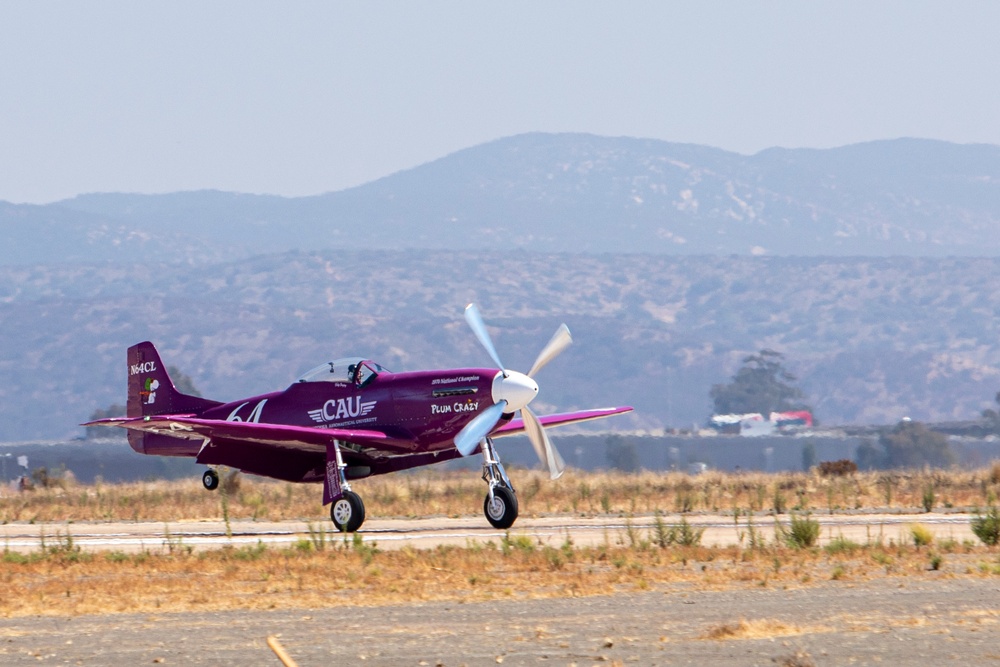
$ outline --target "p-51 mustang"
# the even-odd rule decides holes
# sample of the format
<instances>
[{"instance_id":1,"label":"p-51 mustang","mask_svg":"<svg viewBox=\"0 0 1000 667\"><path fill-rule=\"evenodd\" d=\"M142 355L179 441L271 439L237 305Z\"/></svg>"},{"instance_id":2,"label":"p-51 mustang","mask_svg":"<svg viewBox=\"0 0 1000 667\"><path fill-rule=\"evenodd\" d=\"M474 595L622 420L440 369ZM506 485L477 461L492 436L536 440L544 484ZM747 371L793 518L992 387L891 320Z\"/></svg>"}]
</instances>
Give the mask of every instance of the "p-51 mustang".
<instances>
[{"instance_id":1,"label":"p-51 mustang","mask_svg":"<svg viewBox=\"0 0 1000 667\"><path fill-rule=\"evenodd\" d=\"M183 394L175 388L152 343L142 342L127 349L128 388L126 417L106 418L84 424L125 427L131 448L142 454L193 457L201 464L231 467L252 474L294 482L323 482L323 505L331 504L331 518L341 531L358 531L366 516L362 498L351 490L350 480L442 462L480 452L483 458L483 478L489 486L483 509L489 523L500 530L511 526L519 514L516 494L494 448L493 439L525 432L553 480L562 474L565 464L543 428L596 419L632 411L631 407L606 408L538 417L528 406L539 390L533 376L572 342L567 326L562 324L526 374L504 369L477 307L473 303L465 309L466 320L499 369L471 368L392 373L370 360L355 358L330 361L308 372L287 389L226 403ZM201 478L209 491L220 484L217 471L210 466Z\"/></svg>"}]
</instances>

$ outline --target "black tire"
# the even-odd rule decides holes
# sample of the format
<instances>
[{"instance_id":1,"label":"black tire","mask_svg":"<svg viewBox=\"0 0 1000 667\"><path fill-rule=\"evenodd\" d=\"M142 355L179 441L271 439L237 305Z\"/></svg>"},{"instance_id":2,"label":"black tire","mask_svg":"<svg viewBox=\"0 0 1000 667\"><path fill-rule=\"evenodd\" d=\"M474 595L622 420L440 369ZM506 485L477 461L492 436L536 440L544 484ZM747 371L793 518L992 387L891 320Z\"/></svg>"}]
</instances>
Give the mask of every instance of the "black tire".
<instances>
[{"instance_id":1,"label":"black tire","mask_svg":"<svg viewBox=\"0 0 1000 667\"><path fill-rule=\"evenodd\" d=\"M518 515L518 503L515 495L511 489L501 486L496 486L493 490L493 503L488 493L484 501L484 514L491 525L498 529L506 529L512 526Z\"/></svg>"},{"instance_id":2,"label":"black tire","mask_svg":"<svg viewBox=\"0 0 1000 667\"><path fill-rule=\"evenodd\" d=\"M343 496L332 503L330 510L331 519L339 531L351 533L358 531L365 520L365 508L361 496L351 491L346 491Z\"/></svg>"},{"instance_id":3,"label":"black tire","mask_svg":"<svg viewBox=\"0 0 1000 667\"><path fill-rule=\"evenodd\" d=\"M203 485L208 490L215 490L219 485L220 479L218 474L213 468L205 471L202 478Z\"/></svg>"}]
</instances>

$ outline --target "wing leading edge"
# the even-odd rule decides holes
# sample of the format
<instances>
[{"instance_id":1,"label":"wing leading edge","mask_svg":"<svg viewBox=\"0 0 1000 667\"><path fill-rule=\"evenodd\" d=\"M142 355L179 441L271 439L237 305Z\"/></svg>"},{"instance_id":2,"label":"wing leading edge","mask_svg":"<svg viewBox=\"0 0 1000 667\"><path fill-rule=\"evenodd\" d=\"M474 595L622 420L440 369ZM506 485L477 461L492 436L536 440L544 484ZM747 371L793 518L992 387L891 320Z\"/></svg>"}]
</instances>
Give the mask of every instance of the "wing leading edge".
<instances>
[{"instance_id":1,"label":"wing leading edge","mask_svg":"<svg viewBox=\"0 0 1000 667\"><path fill-rule=\"evenodd\" d=\"M623 406L624 407L602 408L566 413L561 413L543 416L539 416L539 421L542 425L551 427L600 419L633 411L633 407ZM521 434L525 432L523 419L515 419L501 427L492 433L492 437L502 437Z\"/></svg>"}]
</instances>

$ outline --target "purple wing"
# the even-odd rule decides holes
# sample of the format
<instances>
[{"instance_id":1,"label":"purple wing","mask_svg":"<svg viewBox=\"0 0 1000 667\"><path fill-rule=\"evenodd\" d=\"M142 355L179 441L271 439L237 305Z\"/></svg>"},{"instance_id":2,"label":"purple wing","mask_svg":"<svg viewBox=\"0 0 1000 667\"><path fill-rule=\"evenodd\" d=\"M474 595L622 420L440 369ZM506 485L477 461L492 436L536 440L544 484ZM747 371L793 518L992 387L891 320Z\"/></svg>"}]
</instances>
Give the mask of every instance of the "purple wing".
<instances>
[{"instance_id":1,"label":"purple wing","mask_svg":"<svg viewBox=\"0 0 1000 667\"><path fill-rule=\"evenodd\" d=\"M539 420L542 425L549 427L594 420L633 411L633 407L626 406L622 407L603 408L567 413L540 416ZM491 437L500 437L521 434L525 431L523 419L515 419L496 430Z\"/></svg>"},{"instance_id":2,"label":"purple wing","mask_svg":"<svg viewBox=\"0 0 1000 667\"><path fill-rule=\"evenodd\" d=\"M387 437L385 433L369 430L314 428L288 425L203 419L181 414L133 418L110 418L88 422L83 426L96 425L116 426L128 429L172 436L178 438L201 440L205 438L229 440L273 445L279 448L325 453L327 445L334 439L347 441L362 445L377 445Z\"/></svg>"}]
</instances>

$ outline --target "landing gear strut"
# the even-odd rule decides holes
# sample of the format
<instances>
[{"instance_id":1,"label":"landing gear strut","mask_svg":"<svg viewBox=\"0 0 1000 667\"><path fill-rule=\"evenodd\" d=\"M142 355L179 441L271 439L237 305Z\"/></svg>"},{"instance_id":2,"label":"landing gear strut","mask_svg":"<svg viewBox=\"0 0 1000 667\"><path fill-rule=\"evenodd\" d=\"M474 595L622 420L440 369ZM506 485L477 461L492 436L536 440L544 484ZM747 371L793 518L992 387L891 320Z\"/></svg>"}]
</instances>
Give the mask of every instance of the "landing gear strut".
<instances>
[{"instance_id":1,"label":"landing gear strut","mask_svg":"<svg viewBox=\"0 0 1000 667\"><path fill-rule=\"evenodd\" d=\"M484 501L484 514L491 525L498 529L506 529L513 525L518 515L518 504L516 495L512 485L497 455L490 438L485 438L480 445L483 456L483 479L488 485L488 492Z\"/></svg>"},{"instance_id":2,"label":"landing gear strut","mask_svg":"<svg viewBox=\"0 0 1000 667\"><path fill-rule=\"evenodd\" d=\"M213 469L207 469L202 477L203 486L208 490L215 490L219 485L220 479L218 473Z\"/></svg>"},{"instance_id":3,"label":"landing gear strut","mask_svg":"<svg viewBox=\"0 0 1000 667\"><path fill-rule=\"evenodd\" d=\"M333 446L334 460L329 462L327 475L331 474L330 465L334 464L336 468L335 477L332 481L328 478L327 483L340 492L335 494L336 499L332 503L330 507L330 515L332 521L340 532L353 533L359 530L365 519L365 509L364 504L360 496L352 491L345 474L346 467L341 454L339 442L334 441Z\"/></svg>"}]
</instances>

